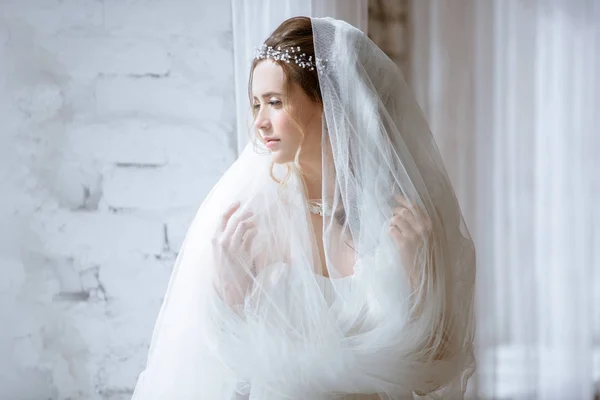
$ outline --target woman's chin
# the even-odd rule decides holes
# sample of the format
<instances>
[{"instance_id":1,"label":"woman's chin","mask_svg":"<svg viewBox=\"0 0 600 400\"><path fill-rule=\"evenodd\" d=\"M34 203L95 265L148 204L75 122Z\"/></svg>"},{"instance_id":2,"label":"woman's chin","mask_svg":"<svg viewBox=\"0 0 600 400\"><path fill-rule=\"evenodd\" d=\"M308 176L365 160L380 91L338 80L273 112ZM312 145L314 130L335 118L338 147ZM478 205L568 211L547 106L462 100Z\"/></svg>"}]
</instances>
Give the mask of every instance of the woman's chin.
<instances>
[{"instance_id":1,"label":"woman's chin","mask_svg":"<svg viewBox=\"0 0 600 400\"><path fill-rule=\"evenodd\" d=\"M277 151L271 153L272 160L274 164L282 165L293 161L293 158L285 157L284 155Z\"/></svg>"}]
</instances>

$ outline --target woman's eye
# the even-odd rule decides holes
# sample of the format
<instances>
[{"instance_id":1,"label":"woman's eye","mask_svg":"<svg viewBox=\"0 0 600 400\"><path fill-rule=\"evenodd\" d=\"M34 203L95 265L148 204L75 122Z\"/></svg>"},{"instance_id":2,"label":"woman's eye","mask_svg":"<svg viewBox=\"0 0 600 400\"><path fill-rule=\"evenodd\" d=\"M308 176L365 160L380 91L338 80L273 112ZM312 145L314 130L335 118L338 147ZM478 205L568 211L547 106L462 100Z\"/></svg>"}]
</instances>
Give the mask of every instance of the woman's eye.
<instances>
[{"instance_id":1,"label":"woman's eye","mask_svg":"<svg viewBox=\"0 0 600 400\"><path fill-rule=\"evenodd\" d=\"M278 106L282 104L282 102L278 100L272 100L268 102L269 105L274 106ZM256 104L254 104L253 107L254 110L257 111L260 109L260 104L258 103Z\"/></svg>"}]
</instances>

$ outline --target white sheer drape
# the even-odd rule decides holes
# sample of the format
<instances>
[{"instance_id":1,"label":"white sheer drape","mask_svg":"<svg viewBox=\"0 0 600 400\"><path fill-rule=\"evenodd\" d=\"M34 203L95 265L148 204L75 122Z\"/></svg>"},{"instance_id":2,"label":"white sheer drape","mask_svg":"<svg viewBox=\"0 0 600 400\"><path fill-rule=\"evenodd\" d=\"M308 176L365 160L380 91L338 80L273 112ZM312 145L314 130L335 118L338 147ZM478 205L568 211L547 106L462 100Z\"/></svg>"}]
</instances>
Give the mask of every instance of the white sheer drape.
<instances>
[{"instance_id":1,"label":"white sheer drape","mask_svg":"<svg viewBox=\"0 0 600 400\"><path fill-rule=\"evenodd\" d=\"M281 22L288 18L295 16L328 16L345 21L366 32L368 17L367 0L231 0L232 8L235 89L237 126L235 139L238 155L242 152L249 139L250 107L248 100L248 84L249 68L256 49Z\"/></svg>"},{"instance_id":2,"label":"white sheer drape","mask_svg":"<svg viewBox=\"0 0 600 400\"><path fill-rule=\"evenodd\" d=\"M470 0L440 1L412 0L413 50L413 85L432 127L477 245L478 255L478 372L472 389L483 398L592 399L600 377L600 0L508 0L489 2Z\"/></svg>"}]
</instances>

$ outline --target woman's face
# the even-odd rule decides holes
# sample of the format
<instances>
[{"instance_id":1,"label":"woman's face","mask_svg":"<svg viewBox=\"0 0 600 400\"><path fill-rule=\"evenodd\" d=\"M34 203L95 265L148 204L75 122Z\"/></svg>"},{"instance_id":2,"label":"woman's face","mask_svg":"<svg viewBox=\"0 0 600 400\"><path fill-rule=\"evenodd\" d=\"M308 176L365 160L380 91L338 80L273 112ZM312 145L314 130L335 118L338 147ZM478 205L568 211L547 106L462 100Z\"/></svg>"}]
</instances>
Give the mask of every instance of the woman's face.
<instances>
[{"instance_id":1,"label":"woman's face","mask_svg":"<svg viewBox=\"0 0 600 400\"><path fill-rule=\"evenodd\" d=\"M295 83L291 85L290 92L286 94L286 78L282 69L278 64L266 58L255 66L252 82L253 107L256 117L254 123L261 139L270 151L275 163L280 164L294 161L297 150L302 142L301 159L316 155L320 157L321 125L322 108L320 104L312 101L300 87Z\"/></svg>"}]
</instances>

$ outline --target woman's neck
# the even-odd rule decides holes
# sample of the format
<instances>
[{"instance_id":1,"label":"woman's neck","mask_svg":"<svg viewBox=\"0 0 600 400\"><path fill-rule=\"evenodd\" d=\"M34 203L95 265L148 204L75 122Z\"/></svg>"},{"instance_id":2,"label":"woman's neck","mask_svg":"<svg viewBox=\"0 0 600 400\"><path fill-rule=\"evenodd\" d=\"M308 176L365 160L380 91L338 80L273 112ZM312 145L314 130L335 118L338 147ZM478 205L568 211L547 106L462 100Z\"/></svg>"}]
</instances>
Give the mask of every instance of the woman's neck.
<instances>
[{"instance_id":1,"label":"woman's neck","mask_svg":"<svg viewBox=\"0 0 600 400\"><path fill-rule=\"evenodd\" d=\"M306 186L306 194L308 199L318 200L323 198L323 186L326 191L326 196L332 196L334 192L335 173L335 169L330 145L326 141L324 149L319 139L318 146L315 146L300 156L299 162L302 170L302 177ZM324 161L327 165L328 182L323 182L323 165Z\"/></svg>"},{"instance_id":2,"label":"woman's neck","mask_svg":"<svg viewBox=\"0 0 600 400\"><path fill-rule=\"evenodd\" d=\"M318 156L310 160L300 160L300 164L302 171L302 177L306 186L307 194L308 199L322 199L322 165L321 156L319 153Z\"/></svg>"}]
</instances>

